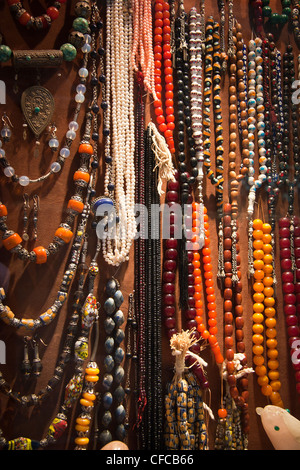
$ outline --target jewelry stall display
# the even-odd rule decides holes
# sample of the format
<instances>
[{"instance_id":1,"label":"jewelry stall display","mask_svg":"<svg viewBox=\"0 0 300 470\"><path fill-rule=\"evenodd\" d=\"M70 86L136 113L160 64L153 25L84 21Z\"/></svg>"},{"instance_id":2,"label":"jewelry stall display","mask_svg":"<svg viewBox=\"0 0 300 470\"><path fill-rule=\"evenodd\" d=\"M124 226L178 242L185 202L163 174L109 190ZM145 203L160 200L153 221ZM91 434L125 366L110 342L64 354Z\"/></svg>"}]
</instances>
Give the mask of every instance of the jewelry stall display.
<instances>
[{"instance_id":1,"label":"jewelry stall display","mask_svg":"<svg viewBox=\"0 0 300 470\"><path fill-rule=\"evenodd\" d=\"M200 457L205 450L271 450L273 445L256 414L265 407L287 408L293 417L300 417L299 255L300 251L299 194L299 0L200 0L55 0L8 0L3 3L0 18L0 233L0 450L111 450L118 464L118 450L157 452L180 451Z\"/></svg>"}]
</instances>

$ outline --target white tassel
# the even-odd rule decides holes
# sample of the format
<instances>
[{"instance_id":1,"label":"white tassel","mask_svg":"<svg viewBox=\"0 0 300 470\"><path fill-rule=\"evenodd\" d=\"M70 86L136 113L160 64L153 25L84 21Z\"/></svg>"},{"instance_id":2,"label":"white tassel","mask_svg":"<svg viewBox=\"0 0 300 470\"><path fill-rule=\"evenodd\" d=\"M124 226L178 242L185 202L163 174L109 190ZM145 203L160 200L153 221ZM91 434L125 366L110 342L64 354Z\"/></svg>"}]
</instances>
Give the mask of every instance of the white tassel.
<instances>
[{"instance_id":1,"label":"white tassel","mask_svg":"<svg viewBox=\"0 0 300 470\"><path fill-rule=\"evenodd\" d=\"M152 131L153 135L152 134L153 140L152 149L155 155L155 159L156 163L154 170L154 172L157 167L159 169L158 182L158 186L157 188L159 195L163 195L162 187L163 179L166 179L168 181L175 181L175 169L173 165L171 153L164 138L158 131L154 123L150 121L149 126Z\"/></svg>"}]
</instances>

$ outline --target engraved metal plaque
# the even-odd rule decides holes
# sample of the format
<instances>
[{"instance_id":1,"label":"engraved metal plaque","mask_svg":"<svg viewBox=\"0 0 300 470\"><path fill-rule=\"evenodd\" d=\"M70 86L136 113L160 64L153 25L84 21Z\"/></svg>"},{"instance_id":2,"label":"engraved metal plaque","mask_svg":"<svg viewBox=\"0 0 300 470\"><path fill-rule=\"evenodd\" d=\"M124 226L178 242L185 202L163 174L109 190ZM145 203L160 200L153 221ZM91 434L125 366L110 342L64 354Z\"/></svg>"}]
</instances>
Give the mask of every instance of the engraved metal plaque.
<instances>
[{"instance_id":1,"label":"engraved metal plaque","mask_svg":"<svg viewBox=\"0 0 300 470\"><path fill-rule=\"evenodd\" d=\"M13 65L16 70L23 68L47 68L56 67L60 66L63 62L63 55L62 51L58 50L17 50L13 52L12 59Z\"/></svg>"},{"instance_id":2,"label":"engraved metal plaque","mask_svg":"<svg viewBox=\"0 0 300 470\"><path fill-rule=\"evenodd\" d=\"M55 105L53 96L47 89L41 86L32 86L24 91L21 98L21 107L25 118L28 125L35 136L37 140L43 131L51 122L52 117L54 110Z\"/></svg>"}]
</instances>

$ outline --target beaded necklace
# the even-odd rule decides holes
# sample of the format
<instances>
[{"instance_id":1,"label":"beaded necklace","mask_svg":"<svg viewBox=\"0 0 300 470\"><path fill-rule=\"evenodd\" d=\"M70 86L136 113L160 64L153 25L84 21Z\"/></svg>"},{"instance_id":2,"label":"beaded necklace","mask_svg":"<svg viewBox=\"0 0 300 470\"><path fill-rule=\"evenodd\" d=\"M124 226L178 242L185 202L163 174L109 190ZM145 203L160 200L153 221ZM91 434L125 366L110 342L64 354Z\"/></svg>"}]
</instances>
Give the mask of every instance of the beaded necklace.
<instances>
[{"instance_id":1,"label":"beaded necklace","mask_svg":"<svg viewBox=\"0 0 300 470\"><path fill-rule=\"evenodd\" d=\"M154 102L155 109L155 113L159 131L164 134L171 153L174 154L175 150L173 134L175 117L174 116L173 91L174 87L173 80L172 55L171 50L171 33L170 10L169 2L165 1L156 0L154 7L155 12L154 17L154 36L153 40L154 46L154 70L155 92L156 98ZM164 68L164 91L162 81L162 60ZM165 101L165 116L163 108L163 98Z\"/></svg>"},{"instance_id":2,"label":"beaded necklace","mask_svg":"<svg viewBox=\"0 0 300 470\"><path fill-rule=\"evenodd\" d=\"M129 253L136 231L134 207L135 174L134 169L134 151L135 147L134 128L134 77L131 65L132 30L132 16L128 3L124 9L123 2L108 2L106 23L107 29L106 78L106 86L105 95L108 108L106 115L104 134L106 138L105 145L105 157L108 162L105 179L108 184L105 190L106 201L115 206L115 212L112 217L118 216L118 225L103 233L102 248L104 258L108 264L117 266L128 259ZM100 210L103 201L99 198L94 208Z\"/></svg>"},{"instance_id":3,"label":"beaded necklace","mask_svg":"<svg viewBox=\"0 0 300 470\"><path fill-rule=\"evenodd\" d=\"M121 327L124 322L124 314L120 308L124 300L123 295L119 288L119 283L113 278L106 283L106 293L107 297L103 305L106 316L104 323L104 328L106 335L105 344L104 342L106 355L104 361L105 373L102 380L102 386L104 390L102 397L102 402L104 410L101 420L104 428L99 435L99 442L101 446L105 445L114 439L110 430L113 419L112 409L114 413L114 420L117 424L116 429L116 433L117 439L123 441L126 436L126 431L124 423L126 413L123 403L125 392L122 383L124 379L125 373L122 363L124 358L124 351L121 345L124 339L125 333Z\"/></svg>"},{"instance_id":4,"label":"beaded necklace","mask_svg":"<svg viewBox=\"0 0 300 470\"><path fill-rule=\"evenodd\" d=\"M29 14L23 6L21 0L7 0L7 3L11 12L16 18L19 24L26 27L28 29L39 30L37 31L48 29L50 28L54 20L56 20L59 16L59 10L62 4L66 3L66 0L59 0L55 1L53 5L47 8L46 13L40 16L34 17Z\"/></svg>"},{"instance_id":5,"label":"beaded necklace","mask_svg":"<svg viewBox=\"0 0 300 470\"><path fill-rule=\"evenodd\" d=\"M279 236L280 258L282 282L283 300L283 309L285 317L288 339L288 343L290 350L296 385L296 390L299 395L300 392L299 361L294 359L293 352L298 349L300 343L299 310L297 298L299 290L299 239L299 219L296 217L282 217L279 221Z\"/></svg>"},{"instance_id":6,"label":"beaded necklace","mask_svg":"<svg viewBox=\"0 0 300 470\"><path fill-rule=\"evenodd\" d=\"M269 0L266 0L263 2L262 13L263 18L268 18L271 25L273 25L284 24L288 22L291 15L291 1L289 0L281 0L282 8L282 12L281 14L272 12L272 8L269 5Z\"/></svg>"},{"instance_id":7,"label":"beaded necklace","mask_svg":"<svg viewBox=\"0 0 300 470\"><path fill-rule=\"evenodd\" d=\"M253 222L253 254L254 258L253 309L253 334L252 338L253 346L253 359L254 369L257 376L257 381L261 389L262 394L270 399L271 403L276 406L283 407L283 403L280 394L281 382L279 381L277 340L275 299L274 294L273 264L271 225L256 218ZM263 345L264 339L264 332L265 330L267 354L268 359L266 366L264 355L265 349Z\"/></svg>"}]
</instances>

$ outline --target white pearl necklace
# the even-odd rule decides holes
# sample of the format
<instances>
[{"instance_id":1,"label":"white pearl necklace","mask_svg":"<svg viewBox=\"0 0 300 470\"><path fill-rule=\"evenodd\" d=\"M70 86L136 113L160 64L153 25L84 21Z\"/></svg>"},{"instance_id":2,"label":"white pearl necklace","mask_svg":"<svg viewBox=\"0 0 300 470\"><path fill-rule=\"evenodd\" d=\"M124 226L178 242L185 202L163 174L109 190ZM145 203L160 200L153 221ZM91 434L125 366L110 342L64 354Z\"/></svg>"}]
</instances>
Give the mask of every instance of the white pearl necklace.
<instances>
[{"instance_id":1,"label":"white pearl necklace","mask_svg":"<svg viewBox=\"0 0 300 470\"><path fill-rule=\"evenodd\" d=\"M106 67L106 99L108 106L106 118L110 134L106 142L106 155L112 155L112 164L107 169L105 177L105 195L110 196L111 192L107 189L108 183L114 183L113 198L115 204L116 214L119 220L118 224L110 228L106 233L102 244L103 254L107 263L116 266L128 260L130 249L136 233L135 211L134 207L135 199L135 179L134 156L135 148L134 125L134 77L131 62L132 36L133 29L131 12L129 8L129 1L115 0L108 0L107 5L107 44Z\"/></svg>"}]
</instances>

